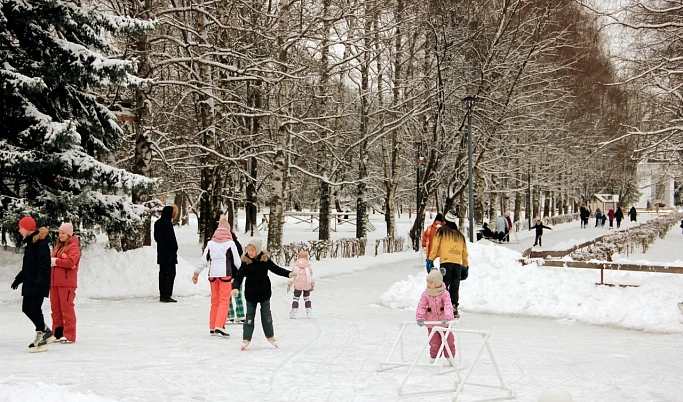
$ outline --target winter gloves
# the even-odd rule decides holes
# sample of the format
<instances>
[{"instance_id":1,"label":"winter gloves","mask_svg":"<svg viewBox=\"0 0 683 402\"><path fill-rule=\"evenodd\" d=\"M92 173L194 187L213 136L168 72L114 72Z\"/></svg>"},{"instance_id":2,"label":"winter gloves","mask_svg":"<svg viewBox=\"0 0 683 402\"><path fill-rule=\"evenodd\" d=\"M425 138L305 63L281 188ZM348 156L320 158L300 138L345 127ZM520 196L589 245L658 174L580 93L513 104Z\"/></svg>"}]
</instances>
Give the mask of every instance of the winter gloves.
<instances>
[{"instance_id":1,"label":"winter gloves","mask_svg":"<svg viewBox=\"0 0 683 402\"><path fill-rule=\"evenodd\" d=\"M11 284L11 288L14 290L16 290L21 283L21 280L19 279L15 279L13 283Z\"/></svg>"},{"instance_id":2,"label":"winter gloves","mask_svg":"<svg viewBox=\"0 0 683 402\"><path fill-rule=\"evenodd\" d=\"M52 267L56 266L56 262L57 258L53 257L51 259L51 267Z\"/></svg>"},{"instance_id":3,"label":"winter gloves","mask_svg":"<svg viewBox=\"0 0 683 402\"><path fill-rule=\"evenodd\" d=\"M418 319L417 321L417 325L421 327L424 326L424 319Z\"/></svg>"},{"instance_id":4,"label":"winter gloves","mask_svg":"<svg viewBox=\"0 0 683 402\"><path fill-rule=\"evenodd\" d=\"M295 278L297 277L297 273L293 272L290 272L289 274L289 278Z\"/></svg>"},{"instance_id":5,"label":"winter gloves","mask_svg":"<svg viewBox=\"0 0 683 402\"><path fill-rule=\"evenodd\" d=\"M239 295L239 289L232 289L231 294L233 298L237 298Z\"/></svg>"}]
</instances>

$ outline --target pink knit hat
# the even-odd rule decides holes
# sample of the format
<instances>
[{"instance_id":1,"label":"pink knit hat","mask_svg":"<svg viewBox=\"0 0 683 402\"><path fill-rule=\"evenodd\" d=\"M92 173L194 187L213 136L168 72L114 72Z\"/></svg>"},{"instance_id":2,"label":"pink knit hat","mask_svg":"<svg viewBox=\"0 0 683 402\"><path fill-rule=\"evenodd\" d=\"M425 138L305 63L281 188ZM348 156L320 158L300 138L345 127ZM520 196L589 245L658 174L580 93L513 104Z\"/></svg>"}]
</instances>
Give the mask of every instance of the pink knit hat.
<instances>
[{"instance_id":1,"label":"pink knit hat","mask_svg":"<svg viewBox=\"0 0 683 402\"><path fill-rule=\"evenodd\" d=\"M73 229L73 224L68 222L65 222L59 227L59 231L61 231L65 233L70 236L73 236L74 228Z\"/></svg>"}]
</instances>

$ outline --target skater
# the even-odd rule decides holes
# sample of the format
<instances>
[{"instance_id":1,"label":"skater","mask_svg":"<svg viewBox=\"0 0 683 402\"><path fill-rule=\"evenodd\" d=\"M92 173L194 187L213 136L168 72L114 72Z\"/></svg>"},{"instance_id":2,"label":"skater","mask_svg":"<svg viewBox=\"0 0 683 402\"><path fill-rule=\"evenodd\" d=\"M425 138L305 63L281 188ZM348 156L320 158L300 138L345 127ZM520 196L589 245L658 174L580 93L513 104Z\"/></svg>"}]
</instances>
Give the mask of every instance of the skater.
<instances>
[{"instance_id":1,"label":"skater","mask_svg":"<svg viewBox=\"0 0 683 402\"><path fill-rule=\"evenodd\" d=\"M631 222L637 222L637 212L635 208L635 206L632 206L628 213L629 217Z\"/></svg>"},{"instance_id":2,"label":"skater","mask_svg":"<svg viewBox=\"0 0 683 402\"><path fill-rule=\"evenodd\" d=\"M553 229L551 228L543 225L541 219L537 219L535 225L531 228L534 228L536 232L535 237L535 241L533 246L537 246L542 247L542 242L543 228L551 230Z\"/></svg>"},{"instance_id":3,"label":"skater","mask_svg":"<svg viewBox=\"0 0 683 402\"><path fill-rule=\"evenodd\" d=\"M602 221L603 215L600 208L596 208L595 216L596 220L595 227L598 227Z\"/></svg>"},{"instance_id":4,"label":"skater","mask_svg":"<svg viewBox=\"0 0 683 402\"><path fill-rule=\"evenodd\" d=\"M580 207L581 228L587 228L588 220L588 219L590 215L590 211L586 208L585 204L582 204Z\"/></svg>"},{"instance_id":5,"label":"skater","mask_svg":"<svg viewBox=\"0 0 683 402\"><path fill-rule=\"evenodd\" d=\"M459 304L459 289L462 271L466 271L468 267L468 253L466 240L462 233L459 231L456 223L457 215L455 211L449 211L445 217L445 225L438 230L434 240L434 244L429 259L433 260L438 257L440 258L441 268L441 272L444 277L446 288L449 292L454 311L455 318L459 318L458 306Z\"/></svg>"},{"instance_id":6,"label":"skater","mask_svg":"<svg viewBox=\"0 0 683 402\"><path fill-rule=\"evenodd\" d=\"M421 296L416 311L416 319L419 326L426 326L428 331L428 335L431 335L435 327L448 327L448 321L454 320L455 316L450 297L443 282L443 276L439 270L433 269L427 277L427 287ZM430 363L434 363L436 359L442 344L442 334L438 332L433 335L429 342L430 346ZM453 366L455 354L454 335L448 332L444 348L445 354L450 365ZM425 321L430 322L440 322L440 325L436 324L425 324Z\"/></svg>"},{"instance_id":7,"label":"skater","mask_svg":"<svg viewBox=\"0 0 683 402\"><path fill-rule=\"evenodd\" d=\"M174 212L177 216L177 207L175 206L165 206L162 211L161 216L154 224L154 238L157 245L157 262L160 268L159 275L159 282L160 302L165 303L174 303L177 301L172 298L174 282L176 274L177 254L178 246L172 221L175 217Z\"/></svg>"},{"instance_id":8,"label":"skater","mask_svg":"<svg viewBox=\"0 0 683 402\"><path fill-rule=\"evenodd\" d=\"M231 323L243 324L245 320L245 313L242 292L241 288L238 289L238 297L232 297L232 291L231 294L231 299L230 306L228 314L228 323L233 324ZM239 254L241 257L244 251L235 233L231 231L231 234L237 248ZM236 273L234 270L233 275L233 283ZM236 289L233 284L232 289Z\"/></svg>"},{"instance_id":9,"label":"skater","mask_svg":"<svg viewBox=\"0 0 683 402\"><path fill-rule=\"evenodd\" d=\"M607 214L609 221L609 229L612 230L613 228L613 222L615 217L615 213L613 209L611 208L610 208Z\"/></svg>"},{"instance_id":10,"label":"skater","mask_svg":"<svg viewBox=\"0 0 683 402\"><path fill-rule=\"evenodd\" d=\"M59 235L58 242L53 249L51 263L52 268L51 273L50 300L52 311L52 324L56 340L64 344L76 342L76 318L74 302L76 296L77 282L77 277L81 255L78 238L74 234L73 223L64 222L59 228Z\"/></svg>"},{"instance_id":11,"label":"skater","mask_svg":"<svg viewBox=\"0 0 683 402\"><path fill-rule=\"evenodd\" d=\"M443 216L441 213L437 213L433 222L426 230L423 235L422 242L422 246L425 250L426 260L426 269L428 274L433 266L433 261L428 258L430 254L432 248L433 242L434 237L438 229L444 224L443 220Z\"/></svg>"},{"instance_id":12,"label":"skater","mask_svg":"<svg viewBox=\"0 0 683 402\"><path fill-rule=\"evenodd\" d=\"M309 261L309 255L305 250L301 250L298 254L298 258L292 271L296 274L296 277L288 280L287 292L289 292L293 284L294 286L294 293L292 305L292 309L290 313L290 319L295 319L297 316L300 298L303 292L303 295L307 318L312 318L312 305L310 299L310 294L314 289L315 285L315 281Z\"/></svg>"},{"instance_id":13,"label":"skater","mask_svg":"<svg viewBox=\"0 0 683 402\"><path fill-rule=\"evenodd\" d=\"M622 220L624 216L620 206L618 206L616 211L614 215L614 217L616 221L616 227L619 228Z\"/></svg>"},{"instance_id":14,"label":"skater","mask_svg":"<svg viewBox=\"0 0 683 402\"><path fill-rule=\"evenodd\" d=\"M22 284L22 312L34 323L36 334L35 339L28 347L30 353L48 351L48 344L55 340L52 331L45 324L42 309L42 304L45 298L49 296L50 285L51 263L50 250L47 238L50 229L43 227L37 229L36 221L31 217L27 216L20 219L18 225L25 247L22 268L11 285L11 289L15 290Z\"/></svg>"},{"instance_id":15,"label":"skater","mask_svg":"<svg viewBox=\"0 0 683 402\"><path fill-rule=\"evenodd\" d=\"M266 251L262 251L263 239L255 238L250 241L246 249L246 254L242 256L242 264L237 273L234 283L235 289L232 290L232 296L237 298L239 289L244 279L245 283L245 295L247 307L246 321L243 326L243 341L240 349L245 350L251 341L253 336L256 307L260 304L261 321L264 333L270 343L277 348L278 344L274 336L274 331L270 306L270 300L272 293L270 280L268 276L269 271L280 276L294 278L297 274L278 266L270 260L270 254Z\"/></svg>"},{"instance_id":16,"label":"skater","mask_svg":"<svg viewBox=\"0 0 683 402\"><path fill-rule=\"evenodd\" d=\"M207 265L210 265L208 275L211 288L211 304L209 322L210 334L225 338L230 337L225 328L229 307L232 288L232 283L233 270L238 270L240 266L240 255L230 232L230 226L225 216L221 214L218 227L207 245L192 278L193 283L197 284L199 275Z\"/></svg>"}]
</instances>

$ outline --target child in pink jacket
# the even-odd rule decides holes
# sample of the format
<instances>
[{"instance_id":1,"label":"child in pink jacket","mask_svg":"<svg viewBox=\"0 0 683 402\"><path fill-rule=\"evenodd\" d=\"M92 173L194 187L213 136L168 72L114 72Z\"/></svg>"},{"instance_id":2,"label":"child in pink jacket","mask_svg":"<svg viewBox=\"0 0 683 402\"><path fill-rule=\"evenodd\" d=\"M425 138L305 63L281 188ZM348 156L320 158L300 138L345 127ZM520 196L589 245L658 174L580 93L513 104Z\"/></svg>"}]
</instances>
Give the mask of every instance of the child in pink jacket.
<instances>
[{"instance_id":1,"label":"child in pink jacket","mask_svg":"<svg viewBox=\"0 0 683 402\"><path fill-rule=\"evenodd\" d=\"M438 269L434 269L427 275L427 287L421 296L416 312L416 318L418 326L424 326L426 322L440 322L441 325L427 324L428 334L432 334L434 326L447 326L449 321L454 320L454 311L449 292L447 292L443 281L443 277L441 273ZM442 335L438 332L430 339L430 362L434 362L442 343ZM450 365L453 366L453 358L456 354L453 334L447 334L447 346L451 354L446 353Z\"/></svg>"},{"instance_id":2,"label":"child in pink jacket","mask_svg":"<svg viewBox=\"0 0 683 402\"><path fill-rule=\"evenodd\" d=\"M291 272L296 273L296 277L289 279L287 289L288 293L294 284L294 293L292 307L290 314L290 319L295 319L298 311L300 297L303 294L307 317L311 318L312 314L312 310L310 298L310 292L314 290L315 282L310 264L308 260L309 256L305 250L301 250L298 254L298 258Z\"/></svg>"}]
</instances>

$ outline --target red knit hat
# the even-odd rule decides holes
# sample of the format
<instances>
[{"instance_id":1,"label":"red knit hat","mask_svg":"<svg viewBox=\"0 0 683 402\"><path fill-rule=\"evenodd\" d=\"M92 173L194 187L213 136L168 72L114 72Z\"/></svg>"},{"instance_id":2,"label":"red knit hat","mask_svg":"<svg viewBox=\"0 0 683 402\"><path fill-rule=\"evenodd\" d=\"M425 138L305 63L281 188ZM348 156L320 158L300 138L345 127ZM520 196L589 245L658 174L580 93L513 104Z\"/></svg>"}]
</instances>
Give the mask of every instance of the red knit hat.
<instances>
[{"instance_id":1,"label":"red knit hat","mask_svg":"<svg viewBox=\"0 0 683 402\"><path fill-rule=\"evenodd\" d=\"M37 226L35 221L32 217L28 216L24 216L26 217L21 218L18 223L19 227L29 231L33 232L37 230Z\"/></svg>"}]
</instances>

